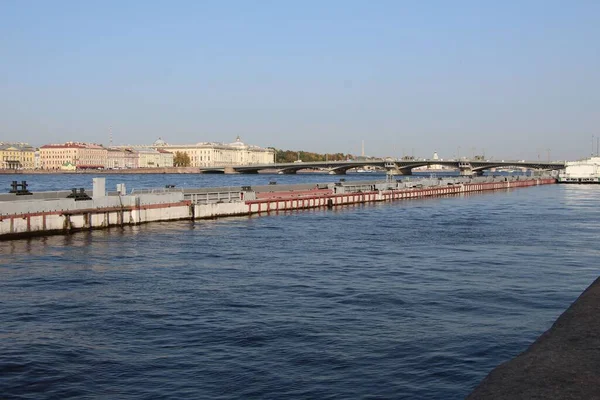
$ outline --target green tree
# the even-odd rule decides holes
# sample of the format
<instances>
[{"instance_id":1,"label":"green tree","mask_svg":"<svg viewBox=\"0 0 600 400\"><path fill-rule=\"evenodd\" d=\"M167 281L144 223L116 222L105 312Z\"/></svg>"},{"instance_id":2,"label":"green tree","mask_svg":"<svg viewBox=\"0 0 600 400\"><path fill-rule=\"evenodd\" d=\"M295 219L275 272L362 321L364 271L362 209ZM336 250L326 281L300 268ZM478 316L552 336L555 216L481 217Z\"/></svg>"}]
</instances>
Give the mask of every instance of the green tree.
<instances>
[{"instance_id":1,"label":"green tree","mask_svg":"<svg viewBox=\"0 0 600 400\"><path fill-rule=\"evenodd\" d=\"M354 156L350 154L338 153L330 154L332 153L325 154L303 151L284 150L274 149L276 156L276 163L291 163L298 160L305 162L334 161L342 161L352 159L354 159Z\"/></svg>"},{"instance_id":2,"label":"green tree","mask_svg":"<svg viewBox=\"0 0 600 400\"><path fill-rule=\"evenodd\" d=\"M177 151L174 156L174 160L173 162L175 167L188 167L191 165L191 161L189 155L186 153Z\"/></svg>"}]
</instances>

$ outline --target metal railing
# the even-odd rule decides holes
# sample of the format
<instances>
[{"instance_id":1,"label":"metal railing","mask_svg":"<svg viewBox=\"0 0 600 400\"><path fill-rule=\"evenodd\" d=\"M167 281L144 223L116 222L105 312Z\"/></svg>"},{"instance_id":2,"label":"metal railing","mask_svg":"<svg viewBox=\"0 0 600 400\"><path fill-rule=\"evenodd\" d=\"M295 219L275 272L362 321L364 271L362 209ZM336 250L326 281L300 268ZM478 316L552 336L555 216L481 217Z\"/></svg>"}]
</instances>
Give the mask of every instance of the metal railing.
<instances>
[{"instance_id":1,"label":"metal railing","mask_svg":"<svg viewBox=\"0 0 600 400\"><path fill-rule=\"evenodd\" d=\"M186 193L183 197L187 200L191 200L192 203L197 205L204 204L225 203L236 202L240 202L242 201L239 190L235 192L230 191L226 192L212 192L190 193Z\"/></svg>"},{"instance_id":2,"label":"metal railing","mask_svg":"<svg viewBox=\"0 0 600 400\"><path fill-rule=\"evenodd\" d=\"M130 193L131 195L140 194L152 194L173 193L179 193L184 191L183 188L150 188L146 189L133 189Z\"/></svg>"}]
</instances>

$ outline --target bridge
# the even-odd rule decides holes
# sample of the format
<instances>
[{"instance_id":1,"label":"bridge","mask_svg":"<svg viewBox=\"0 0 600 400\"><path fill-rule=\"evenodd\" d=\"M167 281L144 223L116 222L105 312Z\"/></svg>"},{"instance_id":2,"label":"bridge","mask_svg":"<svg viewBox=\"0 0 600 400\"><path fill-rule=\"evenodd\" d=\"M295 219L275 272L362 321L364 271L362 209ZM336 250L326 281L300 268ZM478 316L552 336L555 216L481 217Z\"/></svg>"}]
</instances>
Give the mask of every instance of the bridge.
<instances>
[{"instance_id":1,"label":"bridge","mask_svg":"<svg viewBox=\"0 0 600 400\"><path fill-rule=\"evenodd\" d=\"M496 168L522 168L540 170L556 170L565 168L565 162L516 161L469 160L465 159L444 161L431 159L405 160L381 159L379 160L364 160L303 162L243 165L220 167L212 167L200 168L200 173L230 173L255 174L265 170L274 171L280 174L295 174L301 170L314 170L327 171L331 174L344 175L348 170L369 167L379 168L395 175L411 175L414 168L435 165L443 166L459 170L461 175L482 175L485 170Z\"/></svg>"}]
</instances>

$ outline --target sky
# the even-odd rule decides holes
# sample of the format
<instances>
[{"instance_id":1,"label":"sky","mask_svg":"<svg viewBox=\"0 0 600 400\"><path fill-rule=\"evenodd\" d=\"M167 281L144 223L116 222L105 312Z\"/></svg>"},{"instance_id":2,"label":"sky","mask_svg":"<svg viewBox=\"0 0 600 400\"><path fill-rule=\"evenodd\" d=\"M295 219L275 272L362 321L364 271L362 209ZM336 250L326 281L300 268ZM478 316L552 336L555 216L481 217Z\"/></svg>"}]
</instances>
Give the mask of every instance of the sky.
<instances>
[{"instance_id":1,"label":"sky","mask_svg":"<svg viewBox=\"0 0 600 400\"><path fill-rule=\"evenodd\" d=\"M478 155L496 159L559 160L583 158L596 151L594 138L600 137L600 0L446 1L355 1L351 0L289 1L200 1L121 1L0 0L0 141L24 141L36 146L73 140L108 144L112 132L113 144L148 144L160 137L169 143L232 142L239 135L246 143L283 149L360 154L363 140L366 155L400 157L404 155L430 157L436 150L441 158Z\"/></svg>"}]
</instances>

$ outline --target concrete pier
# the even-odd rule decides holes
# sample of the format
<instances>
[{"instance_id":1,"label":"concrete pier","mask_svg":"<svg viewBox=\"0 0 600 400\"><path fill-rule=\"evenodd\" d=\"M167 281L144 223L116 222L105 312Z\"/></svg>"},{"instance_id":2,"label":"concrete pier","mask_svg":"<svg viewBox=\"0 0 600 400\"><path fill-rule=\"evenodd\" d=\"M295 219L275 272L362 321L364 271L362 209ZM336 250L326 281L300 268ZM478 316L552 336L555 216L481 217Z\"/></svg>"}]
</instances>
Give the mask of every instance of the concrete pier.
<instances>
[{"instance_id":1,"label":"concrete pier","mask_svg":"<svg viewBox=\"0 0 600 400\"><path fill-rule=\"evenodd\" d=\"M51 234L65 234L83 230L105 228L112 226L134 225L149 222L189 219L193 216L190 210L191 202L184 200L182 194L176 194L155 195L103 197L85 201L77 201L73 199L38 200L7 202L0 203L0 240Z\"/></svg>"},{"instance_id":2,"label":"concrete pier","mask_svg":"<svg viewBox=\"0 0 600 400\"><path fill-rule=\"evenodd\" d=\"M69 192L35 193L27 196L12 194L0 195L0 240L51 234L66 234L82 230L106 228L112 226L133 225L155 221L188 220L256 214L321 207L329 208L351 204L419 198L434 196L457 195L481 191L523 187L555 183L555 178L499 177L484 177L480 178L458 178L385 181L344 182L320 184L272 185L252 188L248 186L237 187L186 189L169 188L139 191L126 194L122 184L117 192L105 193L104 178L94 178L94 189L90 198L83 191L84 198L67 198Z\"/></svg>"},{"instance_id":3,"label":"concrete pier","mask_svg":"<svg viewBox=\"0 0 600 400\"><path fill-rule=\"evenodd\" d=\"M563 399L600 399L600 277L592 285L588 287L570 307L559 317L551 328L540 336L524 353L494 369L467 398L468 400Z\"/></svg>"}]
</instances>

